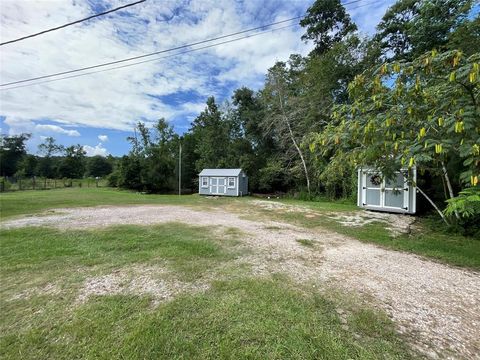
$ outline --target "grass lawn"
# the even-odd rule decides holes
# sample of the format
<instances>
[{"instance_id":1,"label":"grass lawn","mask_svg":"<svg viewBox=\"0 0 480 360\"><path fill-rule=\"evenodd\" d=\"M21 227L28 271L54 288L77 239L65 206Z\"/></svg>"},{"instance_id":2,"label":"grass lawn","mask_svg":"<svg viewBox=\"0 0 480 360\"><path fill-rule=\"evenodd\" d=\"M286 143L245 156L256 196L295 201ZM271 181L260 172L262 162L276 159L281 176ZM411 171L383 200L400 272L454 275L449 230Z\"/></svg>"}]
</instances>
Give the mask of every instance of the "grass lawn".
<instances>
[{"instance_id":1,"label":"grass lawn","mask_svg":"<svg viewBox=\"0 0 480 360\"><path fill-rule=\"evenodd\" d=\"M374 243L391 249L410 252L437 260L452 265L480 269L480 241L474 238L445 232L443 224L429 221L419 218L415 231L410 234L393 237L385 227L383 223L375 223L355 228L344 226L338 222L327 217L307 218L304 213L298 212L279 213L272 211L266 211L251 205L250 198L218 198L214 200L196 195L160 195L144 194L108 188L67 188L62 189L39 191L20 191L0 194L0 213L2 219L14 216L37 213L52 208L109 205L162 204L209 207L224 207L230 211L247 210L255 217L260 214L267 219L274 218L278 220L290 222L305 227L323 227L357 239L361 241ZM355 204L329 201L308 202L296 200L285 199L278 201L285 204L305 207L317 212L350 212L359 211Z\"/></svg>"},{"instance_id":2,"label":"grass lawn","mask_svg":"<svg viewBox=\"0 0 480 360\"><path fill-rule=\"evenodd\" d=\"M280 275L269 278L252 278L245 269L235 264L234 260L244 252L238 240L241 233L227 228L222 234L217 229L193 227L176 223L154 226L123 226L94 230L61 231L48 228L27 228L3 230L0 254L2 280L1 287L0 356L4 359L207 359L211 358L322 359L407 359L415 356L393 329L393 325L384 313L359 304L354 298L333 292L321 293L313 287L296 285ZM138 278L143 286L154 280L169 284L194 284L208 280L211 286L201 291L183 291L171 300L154 305L155 294L142 287L123 287L128 291L117 291L115 280L133 285ZM88 287L100 283L99 292L110 286L111 294L100 294ZM90 291L89 297L80 296Z\"/></svg>"},{"instance_id":3,"label":"grass lawn","mask_svg":"<svg viewBox=\"0 0 480 360\"><path fill-rule=\"evenodd\" d=\"M119 190L112 188L66 188L62 189L42 190L33 190L10 192L0 194L0 205L1 217L5 218L18 215L30 214L40 212L50 208L77 207L108 205L125 205L148 204L176 204L183 205L208 204L208 201L197 195L164 195L144 194L136 192Z\"/></svg>"}]
</instances>

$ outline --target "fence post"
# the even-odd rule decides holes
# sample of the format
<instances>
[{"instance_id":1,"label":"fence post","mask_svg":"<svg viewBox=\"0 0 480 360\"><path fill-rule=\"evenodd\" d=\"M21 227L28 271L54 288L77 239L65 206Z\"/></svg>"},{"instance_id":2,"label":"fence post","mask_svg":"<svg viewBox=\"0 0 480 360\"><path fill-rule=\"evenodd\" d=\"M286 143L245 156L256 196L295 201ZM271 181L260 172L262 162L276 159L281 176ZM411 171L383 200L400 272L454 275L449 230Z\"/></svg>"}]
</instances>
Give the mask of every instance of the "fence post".
<instances>
[{"instance_id":1,"label":"fence post","mask_svg":"<svg viewBox=\"0 0 480 360\"><path fill-rule=\"evenodd\" d=\"M36 177L32 177L32 189L35 190L35 184L36 186L35 178Z\"/></svg>"},{"instance_id":2,"label":"fence post","mask_svg":"<svg viewBox=\"0 0 480 360\"><path fill-rule=\"evenodd\" d=\"M22 183L20 178L19 181L19 190L22 190Z\"/></svg>"}]
</instances>

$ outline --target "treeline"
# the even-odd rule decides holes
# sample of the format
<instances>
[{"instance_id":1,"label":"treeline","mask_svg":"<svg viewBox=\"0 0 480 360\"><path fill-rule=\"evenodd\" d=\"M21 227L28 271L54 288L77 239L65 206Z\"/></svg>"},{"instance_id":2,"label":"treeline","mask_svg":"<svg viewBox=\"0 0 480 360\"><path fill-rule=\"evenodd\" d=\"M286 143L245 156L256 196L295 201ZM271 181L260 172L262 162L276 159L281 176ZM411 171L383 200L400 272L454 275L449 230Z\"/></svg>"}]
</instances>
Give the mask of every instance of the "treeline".
<instances>
[{"instance_id":1,"label":"treeline","mask_svg":"<svg viewBox=\"0 0 480 360\"><path fill-rule=\"evenodd\" d=\"M362 164L375 165L386 171L416 165L430 184L425 184L427 193L437 200L443 198L443 182L432 181L444 164L451 176L448 180L455 194L478 175L477 163L470 158L466 167L462 162L465 156L456 148L448 145L452 137L461 136L473 157L478 133L478 61L480 27L478 17L469 19L472 0L400 0L390 8L377 26L377 33L370 38L360 37L355 25L339 1L315 1L300 24L307 30L301 40L314 42L315 47L307 57L293 54L287 62L278 62L268 71L263 88L257 91L246 88L236 89L228 102L219 105L212 96L207 101L205 109L192 123L189 131L179 138L163 119L150 130L140 123L129 155L123 158L118 173L118 185L155 190L170 189L176 186L178 151L181 142L183 149L184 187L195 187L196 174L204 167L241 167L248 173L252 192L290 191L348 197L356 194L355 169ZM444 144L439 144L438 130L429 124L440 117L445 120ZM422 131L421 139L433 138L419 146L426 151L419 152L417 137ZM390 118L396 121L397 129L384 129ZM435 145L444 147L441 153L435 153ZM458 108L443 106L450 104Z\"/></svg>"},{"instance_id":2,"label":"treeline","mask_svg":"<svg viewBox=\"0 0 480 360\"><path fill-rule=\"evenodd\" d=\"M277 62L266 74L264 86L258 92L244 87L235 90L228 101L218 104L213 97L208 98L205 108L192 123L190 129L180 137L163 118L150 128L139 122L134 136L130 138L131 151L119 160L109 178L111 185L150 192L168 192L177 189L179 169L179 151L182 146L182 188L197 189L197 174L204 168L243 168L249 176L251 192L288 192L310 197L320 194L332 197L356 197L356 169L361 166L377 167L388 177L400 169L417 169L419 176L417 185L427 204L435 206L445 222L476 221L480 215L480 199L478 180L480 173L480 123L479 106L480 19L471 15L473 0L400 0L388 9L372 37L363 37L339 0L316 0L300 23L306 32L299 41L310 41L315 46L308 56L292 54L287 62ZM59 161L65 165L80 156L74 147Z\"/></svg>"},{"instance_id":3,"label":"treeline","mask_svg":"<svg viewBox=\"0 0 480 360\"><path fill-rule=\"evenodd\" d=\"M86 157L86 153L81 145L70 146L66 147L62 145L57 144L54 138L48 137L38 147L38 155L28 154L26 150L26 141L30 138L30 134L22 134L18 135L2 135L0 139L0 176L7 178L25 178L40 177L54 179L54 178L79 179L85 177L105 177L112 172L116 162L115 158L111 156L105 157L100 156Z\"/></svg>"}]
</instances>

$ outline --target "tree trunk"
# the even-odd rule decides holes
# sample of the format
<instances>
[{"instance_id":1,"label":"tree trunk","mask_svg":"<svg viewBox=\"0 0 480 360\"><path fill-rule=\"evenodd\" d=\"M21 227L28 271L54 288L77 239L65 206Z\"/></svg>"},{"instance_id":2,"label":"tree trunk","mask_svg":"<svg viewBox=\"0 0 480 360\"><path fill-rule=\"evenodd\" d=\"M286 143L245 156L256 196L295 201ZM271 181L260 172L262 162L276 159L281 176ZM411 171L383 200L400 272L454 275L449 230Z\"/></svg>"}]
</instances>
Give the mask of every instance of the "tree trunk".
<instances>
[{"instance_id":1,"label":"tree trunk","mask_svg":"<svg viewBox=\"0 0 480 360\"><path fill-rule=\"evenodd\" d=\"M420 194L422 194L426 199L434 208L438 213L445 223L446 225L450 225L450 224L443 213L431 199L417 186L418 187L416 187Z\"/></svg>"},{"instance_id":2,"label":"tree trunk","mask_svg":"<svg viewBox=\"0 0 480 360\"><path fill-rule=\"evenodd\" d=\"M444 163L442 160L442 170L445 181L446 182L450 198L450 199L454 198L454 195L450 180L449 179L448 173ZM456 219L460 219L460 217L457 210L454 211Z\"/></svg>"},{"instance_id":3,"label":"tree trunk","mask_svg":"<svg viewBox=\"0 0 480 360\"><path fill-rule=\"evenodd\" d=\"M291 128L290 122L285 112L285 111L283 103L281 91L277 81L275 81L277 86L279 101L282 114L283 117L288 129L290 137L298 153L301 160L303 166L307 184L307 190L310 197L310 181L308 171L305 160L303 154L296 141L293 132Z\"/></svg>"}]
</instances>

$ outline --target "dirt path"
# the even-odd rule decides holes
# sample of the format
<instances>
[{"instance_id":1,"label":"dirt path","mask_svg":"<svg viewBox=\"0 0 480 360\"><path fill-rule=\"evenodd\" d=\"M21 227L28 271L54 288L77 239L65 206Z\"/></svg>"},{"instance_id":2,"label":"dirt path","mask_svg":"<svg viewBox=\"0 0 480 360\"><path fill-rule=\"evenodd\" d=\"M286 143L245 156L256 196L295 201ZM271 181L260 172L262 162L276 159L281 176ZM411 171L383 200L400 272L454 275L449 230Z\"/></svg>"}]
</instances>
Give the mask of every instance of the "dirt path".
<instances>
[{"instance_id":1,"label":"dirt path","mask_svg":"<svg viewBox=\"0 0 480 360\"><path fill-rule=\"evenodd\" d=\"M280 222L259 222L242 219L239 215L220 210L203 211L177 206L126 206L66 209L58 209L57 213L16 219L1 223L3 228L10 228L36 225L57 227L63 229L76 228L81 229L121 224L149 225L175 221L196 225L222 226L240 228L245 234L243 240L247 246L253 249L253 254L239 260L250 263L256 275L267 275L274 272L285 272L297 281L312 281L341 287L349 291L356 290L385 310L395 322L399 331L405 334L416 348L430 358L480 359L480 273L451 267L426 260L414 255L384 249L357 241L327 230L310 231ZM301 245L298 240L309 240L314 243L312 247Z\"/></svg>"}]
</instances>

